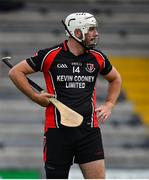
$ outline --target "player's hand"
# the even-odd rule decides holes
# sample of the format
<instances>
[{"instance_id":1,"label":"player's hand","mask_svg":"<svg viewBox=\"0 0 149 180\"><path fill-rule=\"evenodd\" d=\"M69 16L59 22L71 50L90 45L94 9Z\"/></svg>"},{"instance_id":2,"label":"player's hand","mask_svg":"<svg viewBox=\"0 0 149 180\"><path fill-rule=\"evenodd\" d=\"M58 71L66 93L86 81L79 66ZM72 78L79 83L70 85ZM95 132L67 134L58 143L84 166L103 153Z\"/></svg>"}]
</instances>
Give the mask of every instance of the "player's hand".
<instances>
[{"instance_id":1,"label":"player's hand","mask_svg":"<svg viewBox=\"0 0 149 180\"><path fill-rule=\"evenodd\" d=\"M97 108L96 108L95 112L96 110L97 116L97 120L101 122L102 123L104 123L109 116L110 116L113 106L114 105L110 102L107 102L101 105Z\"/></svg>"},{"instance_id":2,"label":"player's hand","mask_svg":"<svg viewBox=\"0 0 149 180\"><path fill-rule=\"evenodd\" d=\"M47 107L50 103L49 98L53 97L55 96L46 92L43 92L39 94L36 94L35 101L36 103L43 107Z\"/></svg>"}]
</instances>

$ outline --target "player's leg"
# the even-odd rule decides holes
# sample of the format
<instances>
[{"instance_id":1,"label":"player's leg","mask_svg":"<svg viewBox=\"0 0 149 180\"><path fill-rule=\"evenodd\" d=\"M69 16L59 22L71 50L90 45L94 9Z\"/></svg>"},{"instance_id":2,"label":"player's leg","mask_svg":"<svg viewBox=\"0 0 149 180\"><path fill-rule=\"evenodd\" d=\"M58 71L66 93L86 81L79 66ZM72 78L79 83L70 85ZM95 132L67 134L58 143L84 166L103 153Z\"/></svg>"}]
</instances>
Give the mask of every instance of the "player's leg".
<instances>
[{"instance_id":1,"label":"player's leg","mask_svg":"<svg viewBox=\"0 0 149 180\"><path fill-rule=\"evenodd\" d=\"M105 179L105 165L104 160L97 160L95 161L94 161L82 164L79 165L83 175L85 179Z\"/></svg>"},{"instance_id":2,"label":"player's leg","mask_svg":"<svg viewBox=\"0 0 149 180\"><path fill-rule=\"evenodd\" d=\"M70 166L64 166L66 165L62 166L55 165L51 164L53 165L49 164L45 164L45 168L46 176L47 179L68 179L69 172L70 168Z\"/></svg>"},{"instance_id":3,"label":"player's leg","mask_svg":"<svg viewBox=\"0 0 149 180\"><path fill-rule=\"evenodd\" d=\"M45 169L46 174L46 178L51 179L68 179L69 170L73 160L73 148L72 143L74 135L73 136L73 131L68 128L54 129L48 129L47 134L46 132L46 137L44 151Z\"/></svg>"},{"instance_id":4,"label":"player's leg","mask_svg":"<svg viewBox=\"0 0 149 180\"><path fill-rule=\"evenodd\" d=\"M77 142L77 147L74 162L79 164L80 167L83 174L84 178L90 179L96 179L96 178L100 179L104 179L105 177L105 171L104 156L104 152L103 148L102 141L101 133L99 128L94 128L86 129L80 128L78 131L79 139Z\"/></svg>"}]
</instances>

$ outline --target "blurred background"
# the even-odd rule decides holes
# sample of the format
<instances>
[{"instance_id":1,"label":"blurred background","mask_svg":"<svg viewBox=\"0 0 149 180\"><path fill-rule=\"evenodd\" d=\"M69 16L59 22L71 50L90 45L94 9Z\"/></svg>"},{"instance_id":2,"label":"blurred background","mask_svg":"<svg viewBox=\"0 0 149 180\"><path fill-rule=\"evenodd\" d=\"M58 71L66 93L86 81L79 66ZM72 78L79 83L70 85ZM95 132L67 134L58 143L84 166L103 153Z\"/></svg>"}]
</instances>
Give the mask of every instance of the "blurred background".
<instances>
[{"instance_id":1,"label":"blurred background","mask_svg":"<svg viewBox=\"0 0 149 180\"><path fill-rule=\"evenodd\" d=\"M69 13L86 11L94 14L99 22L100 41L97 47L107 55L111 62L118 70L122 76L123 82L122 90L116 106L111 116L104 125L101 126L105 151L107 175L107 178L119 179L122 178L144 178L149 179L149 107L149 46L149 0L0 0L0 57L7 56L12 56L12 63L14 64L33 55L36 51L61 43L65 38L65 32L61 20L65 18ZM44 120L44 109L33 103L16 89L8 77L8 68L0 61L0 178L45 178L42 159L43 134ZM97 84L97 104L101 104L106 96L107 84L101 77ZM77 165L73 165L70 174L70 178L83 178ZM32 76L33 80L45 87L41 73Z\"/></svg>"}]
</instances>

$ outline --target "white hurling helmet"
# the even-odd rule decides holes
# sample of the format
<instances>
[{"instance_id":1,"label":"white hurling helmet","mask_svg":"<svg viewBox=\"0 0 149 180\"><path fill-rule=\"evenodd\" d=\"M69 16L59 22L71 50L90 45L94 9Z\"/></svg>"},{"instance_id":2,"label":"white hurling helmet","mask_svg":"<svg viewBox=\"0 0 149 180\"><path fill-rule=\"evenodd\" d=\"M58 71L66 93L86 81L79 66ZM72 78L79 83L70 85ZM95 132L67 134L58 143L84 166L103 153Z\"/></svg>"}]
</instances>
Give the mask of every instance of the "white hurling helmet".
<instances>
[{"instance_id":1,"label":"white hurling helmet","mask_svg":"<svg viewBox=\"0 0 149 180\"><path fill-rule=\"evenodd\" d=\"M97 22L95 18L92 14L88 13L84 13L82 12L80 13L73 13L67 16L65 22L65 26L66 24L67 28L73 37L74 37L80 42L84 41L85 39L85 35L88 31L90 27L97 27ZM80 29L82 32L83 38L81 39L77 38L74 33L75 29ZM70 36L68 32L66 30L66 35L69 36Z\"/></svg>"}]
</instances>

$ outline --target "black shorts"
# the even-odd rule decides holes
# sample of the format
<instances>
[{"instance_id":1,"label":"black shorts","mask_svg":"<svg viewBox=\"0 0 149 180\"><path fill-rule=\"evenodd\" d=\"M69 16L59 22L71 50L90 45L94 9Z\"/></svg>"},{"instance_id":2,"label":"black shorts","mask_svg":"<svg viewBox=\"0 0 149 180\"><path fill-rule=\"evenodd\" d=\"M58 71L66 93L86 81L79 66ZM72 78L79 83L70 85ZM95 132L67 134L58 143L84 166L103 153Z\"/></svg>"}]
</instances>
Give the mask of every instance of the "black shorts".
<instances>
[{"instance_id":1,"label":"black shorts","mask_svg":"<svg viewBox=\"0 0 149 180\"><path fill-rule=\"evenodd\" d=\"M104 159L104 154L102 142L101 133L99 128L87 128L81 127L73 128L69 128L65 127L67 128L52 129L48 129L47 133L46 134L46 142L44 150L45 150L44 155L46 160L45 161L46 164L61 166L68 166L72 165L73 162L80 164L81 164L101 159Z\"/></svg>"}]
</instances>

